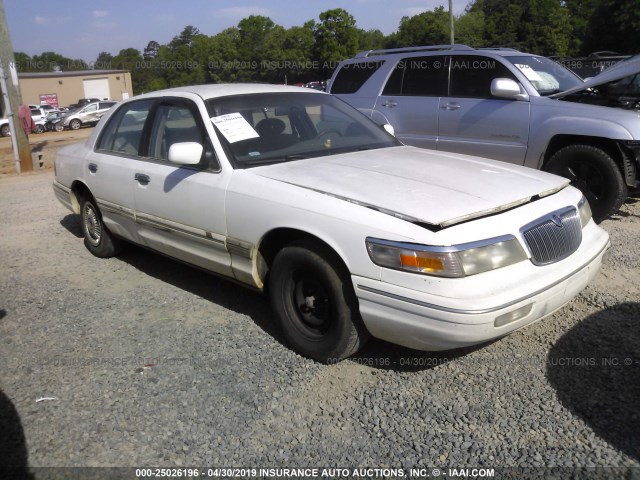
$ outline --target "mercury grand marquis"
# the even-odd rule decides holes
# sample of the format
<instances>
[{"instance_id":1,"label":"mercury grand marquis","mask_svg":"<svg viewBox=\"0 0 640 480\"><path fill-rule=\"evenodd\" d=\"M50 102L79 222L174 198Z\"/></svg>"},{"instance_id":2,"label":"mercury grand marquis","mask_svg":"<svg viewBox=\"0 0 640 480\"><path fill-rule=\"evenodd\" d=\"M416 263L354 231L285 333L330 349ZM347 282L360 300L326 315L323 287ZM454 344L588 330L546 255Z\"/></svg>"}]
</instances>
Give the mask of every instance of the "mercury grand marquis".
<instances>
[{"instance_id":1,"label":"mercury grand marquis","mask_svg":"<svg viewBox=\"0 0 640 480\"><path fill-rule=\"evenodd\" d=\"M343 101L324 93L296 87L234 84L186 87L155 92L128 99L109 111L87 142L62 148L55 162L54 192L61 203L80 216L85 245L97 258L117 255L125 242L134 243L264 292L270 297L274 317L291 347L300 354L325 363L353 355L371 336L418 350L446 350L478 344L507 335L558 310L582 290L597 273L610 241L607 234L592 220L590 207L583 195L564 178L536 170L466 155L426 150L402 145L393 135L390 126L380 127Z\"/></svg>"}]
</instances>

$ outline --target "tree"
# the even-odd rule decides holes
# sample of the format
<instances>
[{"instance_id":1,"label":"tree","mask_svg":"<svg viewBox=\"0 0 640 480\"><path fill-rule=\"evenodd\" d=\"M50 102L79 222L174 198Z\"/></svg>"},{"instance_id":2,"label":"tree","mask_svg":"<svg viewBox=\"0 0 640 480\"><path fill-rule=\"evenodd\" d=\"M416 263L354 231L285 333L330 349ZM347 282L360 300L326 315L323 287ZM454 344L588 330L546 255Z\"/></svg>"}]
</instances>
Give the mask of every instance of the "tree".
<instances>
[{"instance_id":1,"label":"tree","mask_svg":"<svg viewBox=\"0 0 640 480\"><path fill-rule=\"evenodd\" d=\"M147 45L143 52L143 56L144 60L149 60L153 59L157 57L160 46L160 44L156 41L151 40Z\"/></svg>"},{"instance_id":2,"label":"tree","mask_svg":"<svg viewBox=\"0 0 640 480\"><path fill-rule=\"evenodd\" d=\"M96 60L93 64L93 68L100 69L112 69L113 56L109 53L105 51L101 51Z\"/></svg>"},{"instance_id":3,"label":"tree","mask_svg":"<svg viewBox=\"0 0 640 480\"><path fill-rule=\"evenodd\" d=\"M174 50L181 46L184 46L190 49L195 36L199 34L199 30L191 25L187 25L178 36L174 37L168 45L170 49Z\"/></svg>"},{"instance_id":4,"label":"tree","mask_svg":"<svg viewBox=\"0 0 640 480\"><path fill-rule=\"evenodd\" d=\"M321 22L316 25L315 34L315 56L322 64L321 72L326 76L334 69L338 62L351 57L357 53L358 49L358 39L359 35L355 19L344 9L338 8L322 12L319 16Z\"/></svg>"},{"instance_id":5,"label":"tree","mask_svg":"<svg viewBox=\"0 0 640 480\"><path fill-rule=\"evenodd\" d=\"M449 13L442 7L438 7L432 11L427 11L411 17L406 16L401 19L398 32L390 38L390 47L399 47L448 44L450 42L449 25Z\"/></svg>"}]
</instances>

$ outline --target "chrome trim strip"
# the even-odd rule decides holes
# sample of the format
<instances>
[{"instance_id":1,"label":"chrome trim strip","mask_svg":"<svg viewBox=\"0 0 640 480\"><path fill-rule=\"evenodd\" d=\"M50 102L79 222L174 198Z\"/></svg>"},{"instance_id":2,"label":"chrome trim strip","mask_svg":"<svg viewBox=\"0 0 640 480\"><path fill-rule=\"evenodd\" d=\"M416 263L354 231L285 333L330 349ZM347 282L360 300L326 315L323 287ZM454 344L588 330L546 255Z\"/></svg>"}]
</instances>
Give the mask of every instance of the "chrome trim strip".
<instances>
[{"instance_id":1,"label":"chrome trim strip","mask_svg":"<svg viewBox=\"0 0 640 480\"><path fill-rule=\"evenodd\" d=\"M226 242L226 246L229 253L237 255L246 258L251 259L251 253L253 249L253 244L236 239L232 238L227 238Z\"/></svg>"},{"instance_id":2,"label":"chrome trim strip","mask_svg":"<svg viewBox=\"0 0 640 480\"><path fill-rule=\"evenodd\" d=\"M103 200L97 199L98 207L103 211L120 215L128 219L133 220L135 219L134 211L133 210L117 204Z\"/></svg>"},{"instance_id":3,"label":"chrome trim strip","mask_svg":"<svg viewBox=\"0 0 640 480\"><path fill-rule=\"evenodd\" d=\"M136 213L135 217L135 221L140 224L146 225L166 232L178 234L185 236L194 237L200 240L204 240L217 246L221 247L226 251L225 240L224 236L186 225L174 222L158 217L146 214Z\"/></svg>"},{"instance_id":4,"label":"chrome trim strip","mask_svg":"<svg viewBox=\"0 0 640 480\"><path fill-rule=\"evenodd\" d=\"M480 310L464 310L445 307L428 303L394 294L358 284L357 287L361 290L387 297L396 300L401 301L415 305L445 312L467 315L473 315L491 313L527 300L540 294L560 284L588 266L592 261L603 253L610 245L609 240L607 244L584 264L556 282L526 296L499 306Z\"/></svg>"},{"instance_id":5,"label":"chrome trim strip","mask_svg":"<svg viewBox=\"0 0 640 480\"><path fill-rule=\"evenodd\" d=\"M480 248L497 243L515 240L517 239L514 235L509 234L497 237L461 244L450 246L431 246L420 244L416 244L408 242L402 242L379 239L372 237L366 237L366 243L370 243L398 248L409 249L417 251L444 253L458 252L475 248Z\"/></svg>"}]
</instances>

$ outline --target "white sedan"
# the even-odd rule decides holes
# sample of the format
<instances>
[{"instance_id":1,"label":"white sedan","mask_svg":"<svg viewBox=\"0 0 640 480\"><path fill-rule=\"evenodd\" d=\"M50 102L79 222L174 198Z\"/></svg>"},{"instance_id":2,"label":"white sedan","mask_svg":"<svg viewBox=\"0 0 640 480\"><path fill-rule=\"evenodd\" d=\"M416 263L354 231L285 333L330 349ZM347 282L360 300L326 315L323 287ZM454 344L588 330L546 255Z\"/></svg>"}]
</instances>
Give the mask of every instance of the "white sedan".
<instances>
[{"instance_id":1,"label":"white sedan","mask_svg":"<svg viewBox=\"0 0 640 480\"><path fill-rule=\"evenodd\" d=\"M54 190L58 200L80 216L85 245L96 257L116 256L125 241L141 245L263 291L269 294L275 318L292 348L303 355L324 362L337 361L355 353L370 335L415 349L444 350L477 344L506 335L556 311L578 294L596 274L609 244L608 234L593 222L587 200L566 179L531 169L483 159L404 146L389 133L334 96L311 90L280 86L236 84L186 87L137 96L109 110L87 142L61 149L56 160Z\"/></svg>"}]
</instances>

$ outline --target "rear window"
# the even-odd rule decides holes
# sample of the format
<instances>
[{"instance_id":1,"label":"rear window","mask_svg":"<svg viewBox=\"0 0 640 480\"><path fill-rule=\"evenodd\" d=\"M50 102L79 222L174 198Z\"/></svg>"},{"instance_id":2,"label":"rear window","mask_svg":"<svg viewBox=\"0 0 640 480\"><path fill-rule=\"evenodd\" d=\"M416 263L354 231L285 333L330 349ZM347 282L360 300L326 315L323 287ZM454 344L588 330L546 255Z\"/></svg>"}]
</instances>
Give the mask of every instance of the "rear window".
<instances>
[{"instance_id":1,"label":"rear window","mask_svg":"<svg viewBox=\"0 0 640 480\"><path fill-rule=\"evenodd\" d=\"M383 95L396 96L402 95L409 96L446 96L448 88L448 64L445 56L425 56L423 57L413 57L402 60L396 66L383 91Z\"/></svg>"},{"instance_id":2,"label":"rear window","mask_svg":"<svg viewBox=\"0 0 640 480\"><path fill-rule=\"evenodd\" d=\"M341 67L332 83L331 89L331 93L336 94L348 94L357 92L362 86L384 63L384 61L369 61L367 62L361 62L346 64Z\"/></svg>"}]
</instances>

